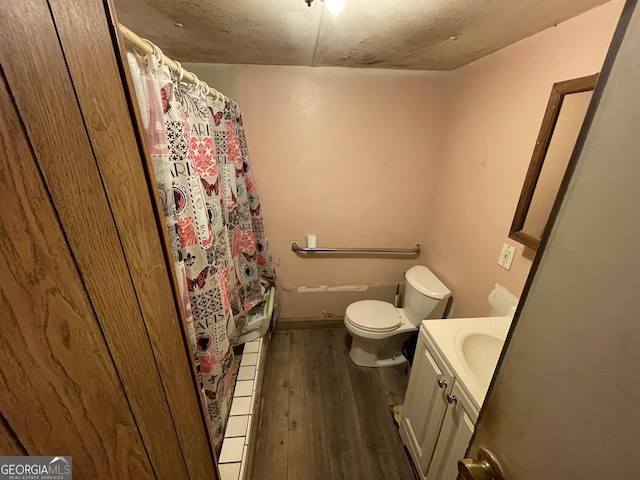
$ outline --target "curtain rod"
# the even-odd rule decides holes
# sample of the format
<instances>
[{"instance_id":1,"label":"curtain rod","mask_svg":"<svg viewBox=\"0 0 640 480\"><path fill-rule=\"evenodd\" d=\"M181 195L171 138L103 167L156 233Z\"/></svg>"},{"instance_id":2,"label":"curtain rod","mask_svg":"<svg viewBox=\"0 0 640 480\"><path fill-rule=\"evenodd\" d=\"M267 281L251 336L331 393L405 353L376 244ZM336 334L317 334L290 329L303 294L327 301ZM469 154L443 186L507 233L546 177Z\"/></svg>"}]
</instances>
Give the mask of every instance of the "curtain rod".
<instances>
[{"instance_id":1,"label":"curtain rod","mask_svg":"<svg viewBox=\"0 0 640 480\"><path fill-rule=\"evenodd\" d=\"M139 36L122 24L118 22L118 28L123 37L126 42L141 52L154 55L161 58L159 59L168 67L178 73L182 72L182 76L181 80L207 89L209 95L218 99L226 101L233 101L217 90L206 84L206 82L199 80L196 75L182 68L180 64L163 54L157 46L148 40Z\"/></svg>"}]
</instances>

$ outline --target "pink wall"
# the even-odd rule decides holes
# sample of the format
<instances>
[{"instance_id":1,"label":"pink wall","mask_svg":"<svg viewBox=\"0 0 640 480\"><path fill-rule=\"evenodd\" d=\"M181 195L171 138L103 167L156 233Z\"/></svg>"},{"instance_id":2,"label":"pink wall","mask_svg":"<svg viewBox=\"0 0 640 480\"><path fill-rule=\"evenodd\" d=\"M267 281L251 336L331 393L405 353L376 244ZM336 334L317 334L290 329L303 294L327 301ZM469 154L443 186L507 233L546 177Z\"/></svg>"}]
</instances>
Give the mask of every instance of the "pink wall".
<instances>
[{"instance_id":1,"label":"pink wall","mask_svg":"<svg viewBox=\"0 0 640 480\"><path fill-rule=\"evenodd\" d=\"M487 296L497 281L519 296L535 255L507 237L552 83L599 72L623 3L616 0L452 72L423 72L388 70L267 66L238 66L239 87L250 151L281 289L283 317L321 318L325 312L341 316L349 302L365 298L392 300L396 282L403 281L403 272L413 264L427 264L453 291L457 301L453 316L482 316L488 314ZM291 242L304 243L307 232L318 235L318 246L372 247L377 246L402 247L422 243L423 255L413 259L381 258L305 258L291 252ZM358 284L369 286L365 293L296 293L297 286L312 285L338 286ZM511 271L500 268L496 263L504 241L519 247Z\"/></svg>"},{"instance_id":2,"label":"pink wall","mask_svg":"<svg viewBox=\"0 0 640 480\"><path fill-rule=\"evenodd\" d=\"M448 74L439 72L422 72L361 69L264 66L240 66L240 95L252 162L261 196L267 232L283 295L283 317L322 317L323 311L342 316L348 303L359 298L392 299L396 282L403 280L403 272L418 261L393 259L315 258L301 257L291 251L292 241L304 245L307 233L316 233L319 247L411 247L424 241L426 214L440 147ZM369 290L361 294L343 293L296 293L297 286L312 285L338 286L355 284L369 285Z\"/></svg>"},{"instance_id":3,"label":"pink wall","mask_svg":"<svg viewBox=\"0 0 640 480\"><path fill-rule=\"evenodd\" d=\"M600 70L623 5L623 1L614 1L508 47L452 72L444 125L445 133L425 228L429 233L425 241L426 262L453 291L457 299L454 317L482 316L488 313L487 297L495 282L503 284L514 294L520 296L535 253L507 237L552 85L556 82L595 73ZM510 272L496 265L504 241L519 248Z\"/></svg>"}]
</instances>

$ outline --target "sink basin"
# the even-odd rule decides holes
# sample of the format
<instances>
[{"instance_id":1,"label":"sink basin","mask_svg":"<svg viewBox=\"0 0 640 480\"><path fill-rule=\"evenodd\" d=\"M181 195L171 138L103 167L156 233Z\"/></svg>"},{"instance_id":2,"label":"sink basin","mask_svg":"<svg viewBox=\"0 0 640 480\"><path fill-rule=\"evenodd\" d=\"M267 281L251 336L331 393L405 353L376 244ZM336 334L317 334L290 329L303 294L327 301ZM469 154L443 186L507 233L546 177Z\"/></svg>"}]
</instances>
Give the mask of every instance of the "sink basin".
<instances>
[{"instance_id":1,"label":"sink basin","mask_svg":"<svg viewBox=\"0 0 640 480\"><path fill-rule=\"evenodd\" d=\"M504 341L494 336L480 333L475 333L467 336L462 340L460 349L462 358L468 366L470 371L475 375L481 384L489 384L495 369L497 360L500 354Z\"/></svg>"},{"instance_id":2,"label":"sink basin","mask_svg":"<svg viewBox=\"0 0 640 480\"><path fill-rule=\"evenodd\" d=\"M480 409L493 375L513 317L509 315L502 317L487 317L456 319L428 320L423 321L421 327L445 361L451 369L458 382L470 397L476 408Z\"/></svg>"}]
</instances>

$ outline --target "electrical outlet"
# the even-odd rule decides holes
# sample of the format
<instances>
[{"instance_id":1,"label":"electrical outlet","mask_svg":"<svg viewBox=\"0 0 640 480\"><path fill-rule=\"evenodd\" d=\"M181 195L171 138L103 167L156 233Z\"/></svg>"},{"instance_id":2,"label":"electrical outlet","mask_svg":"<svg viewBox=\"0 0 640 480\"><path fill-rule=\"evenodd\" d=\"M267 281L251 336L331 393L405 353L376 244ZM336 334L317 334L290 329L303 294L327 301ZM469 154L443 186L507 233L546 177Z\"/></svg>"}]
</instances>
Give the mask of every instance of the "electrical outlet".
<instances>
[{"instance_id":1,"label":"electrical outlet","mask_svg":"<svg viewBox=\"0 0 640 480\"><path fill-rule=\"evenodd\" d=\"M515 257L516 247L504 243L498 262L498 265L506 269L506 270L510 270L514 255Z\"/></svg>"}]
</instances>

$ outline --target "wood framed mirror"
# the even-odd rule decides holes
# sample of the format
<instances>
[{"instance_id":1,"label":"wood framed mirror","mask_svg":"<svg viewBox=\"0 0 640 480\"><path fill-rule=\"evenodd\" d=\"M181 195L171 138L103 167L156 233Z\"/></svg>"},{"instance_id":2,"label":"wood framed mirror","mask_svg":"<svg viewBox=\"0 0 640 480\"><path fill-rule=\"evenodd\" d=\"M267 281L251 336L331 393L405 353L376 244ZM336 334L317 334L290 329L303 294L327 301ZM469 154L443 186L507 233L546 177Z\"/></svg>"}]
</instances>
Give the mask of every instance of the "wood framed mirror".
<instances>
[{"instance_id":1,"label":"wood framed mirror","mask_svg":"<svg viewBox=\"0 0 640 480\"><path fill-rule=\"evenodd\" d=\"M543 233L546 227L551 210L555 201L584 119L599 73L592 75L556 83L553 86L536 143L510 230L509 237L537 251Z\"/></svg>"}]
</instances>

